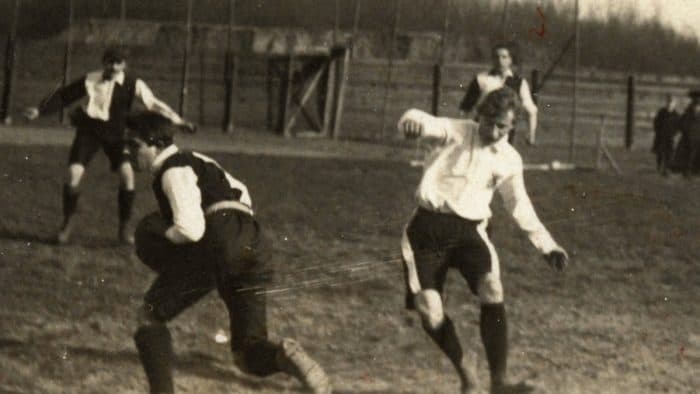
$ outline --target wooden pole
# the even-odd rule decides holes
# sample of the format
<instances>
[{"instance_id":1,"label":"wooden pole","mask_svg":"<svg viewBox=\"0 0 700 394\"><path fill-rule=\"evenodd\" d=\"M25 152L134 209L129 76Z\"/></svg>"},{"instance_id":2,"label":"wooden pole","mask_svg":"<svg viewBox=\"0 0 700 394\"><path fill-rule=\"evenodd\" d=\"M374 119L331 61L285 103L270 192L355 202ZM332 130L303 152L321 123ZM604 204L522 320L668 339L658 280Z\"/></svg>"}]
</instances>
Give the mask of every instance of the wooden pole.
<instances>
[{"instance_id":1,"label":"wooden pole","mask_svg":"<svg viewBox=\"0 0 700 394\"><path fill-rule=\"evenodd\" d=\"M625 140L625 145L628 150L632 148L634 136L635 122L634 116L635 110L635 79L633 75L629 75L627 81L627 100L626 117Z\"/></svg>"},{"instance_id":2,"label":"wooden pole","mask_svg":"<svg viewBox=\"0 0 700 394\"><path fill-rule=\"evenodd\" d=\"M11 25L6 44L4 71L4 79L2 97L2 105L0 108L0 112L4 123L8 125L12 123L12 118L10 114L10 110L12 105L12 98L15 79L16 52L17 30L20 6L20 0L15 0Z\"/></svg>"},{"instance_id":3,"label":"wooden pole","mask_svg":"<svg viewBox=\"0 0 700 394\"><path fill-rule=\"evenodd\" d=\"M332 135L334 139L338 139L340 136L342 120L342 115L344 108L344 100L346 87L349 76L350 61L352 57L356 38L358 33L361 7L361 0L356 0L353 19L352 31L342 55L342 62L338 60L335 61L337 70L336 71L338 82L337 97L336 101Z\"/></svg>"},{"instance_id":4,"label":"wooden pole","mask_svg":"<svg viewBox=\"0 0 700 394\"><path fill-rule=\"evenodd\" d=\"M570 136L569 153L569 161L573 163L575 151L575 135L576 123L577 101L578 92L577 89L578 72L579 64L580 44L579 17L579 1L575 0L575 14L574 53L574 64L573 87L573 94L571 116Z\"/></svg>"},{"instance_id":5,"label":"wooden pole","mask_svg":"<svg viewBox=\"0 0 700 394\"><path fill-rule=\"evenodd\" d=\"M236 58L233 49L233 34L235 22L235 0L229 0L229 10L227 36L227 41L225 59L225 66L224 75L225 85L224 116L222 124L222 132L227 133L234 132L234 100L237 69ZM270 104L269 98L268 105Z\"/></svg>"},{"instance_id":6,"label":"wooden pole","mask_svg":"<svg viewBox=\"0 0 700 394\"><path fill-rule=\"evenodd\" d=\"M73 35L72 30L74 19L74 6L75 8L74 0L69 0L68 4L69 8L68 17L68 24L66 40L64 52L63 72L62 87L65 87L69 83L70 75L70 67L73 45ZM59 122L63 124L66 117L65 109L63 107L59 113Z\"/></svg>"},{"instance_id":7,"label":"wooden pole","mask_svg":"<svg viewBox=\"0 0 700 394\"><path fill-rule=\"evenodd\" d=\"M389 45L387 78L385 84L385 91L382 110L381 121L381 131L380 135L383 139L386 130L388 105L391 98L391 86L393 82L393 72L394 50L396 40L398 33L398 29L400 18L401 4L401 0L395 0L395 7L394 20L391 37Z\"/></svg>"},{"instance_id":8,"label":"wooden pole","mask_svg":"<svg viewBox=\"0 0 700 394\"><path fill-rule=\"evenodd\" d=\"M598 131L596 141L596 159L595 166L596 170L600 170L602 166L603 152L603 141L606 123L606 116L601 114L601 125Z\"/></svg>"},{"instance_id":9,"label":"wooden pole","mask_svg":"<svg viewBox=\"0 0 700 394\"><path fill-rule=\"evenodd\" d=\"M187 9L186 24L186 35L182 63L181 84L181 88L179 106L179 113L181 117L186 117L187 98L188 94L189 66L189 55L191 44L192 18L192 0L186 0Z\"/></svg>"},{"instance_id":10,"label":"wooden pole","mask_svg":"<svg viewBox=\"0 0 700 394\"><path fill-rule=\"evenodd\" d=\"M126 16L126 0L121 0L120 3L120 29L121 31L119 35L119 46L123 45L123 33L125 32Z\"/></svg>"},{"instance_id":11,"label":"wooden pole","mask_svg":"<svg viewBox=\"0 0 700 394\"><path fill-rule=\"evenodd\" d=\"M332 45L336 45L338 41L339 32L340 18L340 0L335 0L334 3L335 7L334 26L332 40Z\"/></svg>"},{"instance_id":12,"label":"wooden pole","mask_svg":"<svg viewBox=\"0 0 700 394\"><path fill-rule=\"evenodd\" d=\"M349 44L348 47L350 51L350 57L352 58L354 50L353 51L356 38L358 33L361 7L362 0L356 0L353 18L353 24L351 36L349 40Z\"/></svg>"},{"instance_id":13,"label":"wooden pole","mask_svg":"<svg viewBox=\"0 0 700 394\"><path fill-rule=\"evenodd\" d=\"M449 25L450 4L450 0L445 0L445 9L442 33L440 39L440 51L438 61L434 66L433 73L433 90L432 111L433 115L438 116L441 97L441 91L442 69L445 63L446 51L446 43Z\"/></svg>"},{"instance_id":14,"label":"wooden pole","mask_svg":"<svg viewBox=\"0 0 700 394\"><path fill-rule=\"evenodd\" d=\"M502 10L501 31L501 38L504 42L506 41L507 31L507 24L508 14L509 4L508 0L504 0L503 11Z\"/></svg>"}]
</instances>

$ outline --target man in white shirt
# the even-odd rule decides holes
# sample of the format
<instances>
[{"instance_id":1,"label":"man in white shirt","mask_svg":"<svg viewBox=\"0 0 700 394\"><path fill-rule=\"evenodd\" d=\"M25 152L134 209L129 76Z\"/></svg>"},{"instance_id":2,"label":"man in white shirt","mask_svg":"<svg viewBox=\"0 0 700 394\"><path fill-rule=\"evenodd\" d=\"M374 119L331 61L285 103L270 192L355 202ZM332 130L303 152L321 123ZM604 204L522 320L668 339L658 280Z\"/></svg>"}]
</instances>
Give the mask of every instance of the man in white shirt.
<instances>
[{"instance_id":1,"label":"man in white shirt","mask_svg":"<svg viewBox=\"0 0 700 394\"><path fill-rule=\"evenodd\" d=\"M464 393L477 392L476 375L463 355L454 324L444 312L442 294L448 268L458 269L466 280L472 292L479 297L481 305L480 330L489 366L492 393L511 392L527 388L521 385L512 385L506 382L507 336L506 318L498 257L487 233L488 221L491 215L490 204L496 190L502 195L505 207L549 264L561 270L568 262L568 255L554 240L536 215L524 185L522 160L519 154L506 140L506 136L513 126L520 100L512 89L504 87L487 94L478 107L479 123L464 119L436 118L422 111L414 109L407 111L398 122L398 129L408 138L423 138L438 145L427 155L423 175L416 193L418 208L406 228L401 243L408 289L407 307L418 310L426 331L448 357L458 372Z\"/></svg>"},{"instance_id":2,"label":"man in white shirt","mask_svg":"<svg viewBox=\"0 0 700 394\"><path fill-rule=\"evenodd\" d=\"M253 213L251 197L246 186L226 171L215 160L196 152L181 151L173 142L176 127L166 118L156 113L140 113L128 117L129 144L136 170L149 170L153 176L153 190L160 210L145 217L138 224L135 235L136 252L141 261L159 274L146 294L139 312L139 327L134 338L152 393L173 393L172 363L174 358L170 333L166 324L216 288L228 311L231 333L231 348L236 365L243 371L260 377L283 371L297 378L316 394L328 394L331 390L330 381L320 365L310 358L298 342L290 338L274 341L268 338L266 314L266 289L271 269L266 246L258 222Z\"/></svg>"},{"instance_id":3,"label":"man in white shirt","mask_svg":"<svg viewBox=\"0 0 700 394\"><path fill-rule=\"evenodd\" d=\"M27 119L34 120L40 116L55 112L79 100L84 99L82 105L71 113L71 120L76 129L76 134L70 150L67 180L63 188L63 209L64 219L56 240L60 244L68 243L74 224L74 218L80 193L79 189L86 167L101 147L110 161L111 171L119 173L120 181L118 196L118 213L119 219L118 236L121 242L133 243L133 236L129 228L134 198L134 174L124 144L125 119L131 108L134 98L139 98L147 109L160 113L175 123L187 126L193 133L194 125L186 122L166 104L158 99L143 81L126 73L126 59L124 51L117 47L111 47L104 52L102 60L103 69L91 72L66 86L53 92L36 107L25 108L24 114Z\"/></svg>"},{"instance_id":4,"label":"man in white shirt","mask_svg":"<svg viewBox=\"0 0 700 394\"><path fill-rule=\"evenodd\" d=\"M512 67L514 63L514 45L498 44L492 50L493 67L490 71L478 73L470 84L464 97L460 104L460 111L465 115L470 113L477 108L480 103L488 93L503 86L507 86L514 90L519 95L522 106L528 115L528 135L525 141L530 144L534 144L536 135L538 109L535 103L527 80L513 71ZM509 133L508 141L513 145L515 137L514 127Z\"/></svg>"}]
</instances>

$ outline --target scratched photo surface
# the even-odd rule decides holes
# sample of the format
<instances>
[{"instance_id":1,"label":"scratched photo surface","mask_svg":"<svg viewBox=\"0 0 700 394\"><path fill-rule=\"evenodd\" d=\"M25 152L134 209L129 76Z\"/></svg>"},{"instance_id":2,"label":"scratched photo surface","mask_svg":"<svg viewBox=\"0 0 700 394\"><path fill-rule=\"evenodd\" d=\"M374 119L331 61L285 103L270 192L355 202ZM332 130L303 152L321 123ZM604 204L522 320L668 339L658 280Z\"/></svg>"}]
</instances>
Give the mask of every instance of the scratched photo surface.
<instances>
[{"instance_id":1,"label":"scratched photo surface","mask_svg":"<svg viewBox=\"0 0 700 394\"><path fill-rule=\"evenodd\" d=\"M143 79L158 97L199 128L196 134L177 135L178 146L208 154L248 187L258 219L269 243L275 273L266 291L268 328L272 338L293 337L324 367L337 393L457 393L461 384L451 364L424 331L418 313L405 309L405 283L400 240L416 206L415 194L429 146L404 139L395 126L403 111L414 108L460 118L459 106L475 74L490 70L492 44L513 40L520 50L515 70L528 81L538 109L536 144L527 144L527 113L520 115L514 146L523 158L526 189L541 221L571 257L565 272L552 271L510 216L499 196L492 201L491 238L499 255L509 327L508 376L532 385L535 393L692 393L700 391L700 230L700 163L688 163L687 134L673 136L675 151L666 177L658 172L654 146L654 118L672 94L680 114L691 104L690 91L700 88L700 44L695 26L700 17L695 1L581 1L575 28L576 1L386 0L297 0L60 1L14 0L0 3L0 23L7 45L0 74L0 276L0 393L146 393L148 385L133 338L137 325L137 310L155 276L117 236L117 178L101 150L87 167L71 242L61 246L53 242L62 220L61 192L75 130L55 112L30 122L22 118L23 108L36 105L68 82L100 68L103 50L112 43L128 48L128 72ZM175 349L174 378L177 393L303 393L300 382L282 373L259 379L236 368L231 352L228 314L215 290L168 324ZM476 360L482 393L488 392L489 374L479 330L480 303L457 272L449 271L443 305L456 326L465 354ZM137 220L158 209L148 173L137 173L133 218ZM329 51L333 43L353 52Z\"/></svg>"}]
</instances>

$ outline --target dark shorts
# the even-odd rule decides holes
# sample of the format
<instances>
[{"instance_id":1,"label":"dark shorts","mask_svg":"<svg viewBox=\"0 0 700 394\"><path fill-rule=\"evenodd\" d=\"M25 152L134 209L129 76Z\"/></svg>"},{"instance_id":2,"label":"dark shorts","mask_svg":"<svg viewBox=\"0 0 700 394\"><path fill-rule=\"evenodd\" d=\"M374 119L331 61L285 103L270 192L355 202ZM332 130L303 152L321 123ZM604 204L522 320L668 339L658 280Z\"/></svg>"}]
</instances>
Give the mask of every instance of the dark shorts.
<instances>
[{"instance_id":1,"label":"dark shorts","mask_svg":"<svg viewBox=\"0 0 700 394\"><path fill-rule=\"evenodd\" d=\"M473 294L477 294L479 280L492 270L497 261L487 234L487 221L471 221L453 214L437 213L419 207L408 225L402 241L402 252L409 295L425 289L434 289L442 294L448 268L455 268L460 272L467 282Z\"/></svg>"},{"instance_id":2,"label":"dark shorts","mask_svg":"<svg viewBox=\"0 0 700 394\"><path fill-rule=\"evenodd\" d=\"M111 172L117 171L122 164L129 161L129 153L124 141L121 137L117 137L105 138L99 134L107 134L107 132L103 133L96 131L82 128L78 128L70 150L69 159L69 164L81 164L86 167L101 147L109 159ZM117 134L121 135L117 130Z\"/></svg>"},{"instance_id":3,"label":"dark shorts","mask_svg":"<svg viewBox=\"0 0 700 394\"><path fill-rule=\"evenodd\" d=\"M169 321L216 288L228 310L231 322L232 344L234 349L264 340L267 336L265 287L271 277L267 269L267 249L261 235L258 224L252 216L235 210L222 210L206 216L207 225L204 237L199 242L176 245L165 238L163 232L167 225L158 212L149 215L140 221L136 230L136 252L141 260L159 275L144 296L145 305L158 320Z\"/></svg>"}]
</instances>

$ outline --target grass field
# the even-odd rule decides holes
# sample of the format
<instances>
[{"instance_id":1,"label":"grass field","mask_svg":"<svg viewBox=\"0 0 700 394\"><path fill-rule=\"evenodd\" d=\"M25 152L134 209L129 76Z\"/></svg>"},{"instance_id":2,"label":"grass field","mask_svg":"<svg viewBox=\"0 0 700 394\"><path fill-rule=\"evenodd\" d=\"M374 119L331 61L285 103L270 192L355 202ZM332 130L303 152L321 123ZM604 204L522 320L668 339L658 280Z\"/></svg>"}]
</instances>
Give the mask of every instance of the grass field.
<instances>
[{"instance_id":1,"label":"grass field","mask_svg":"<svg viewBox=\"0 0 700 394\"><path fill-rule=\"evenodd\" d=\"M696 301L700 291L699 182L675 178L663 179L653 174L647 152L617 152L626 175L590 171L528 172L525 179L536 209L555 237L572 255L572 266L563 275L550 271L496 201L493 238L502 260L511 339L510 375L531 381L541 393L691 393L700 391L700 307ZM272 240L278 272L270 299L269 319L273 336L296 336L330 373L338 393L455 393L459 386L454 372L423 332L417 317L403 310L403 287L398 243L402 227L414 208L412 194L421 174L403 161L212 153L213 157L249 186L260 220ZM116 179L110 176L103 155L95 159L86 178L74 243L60 248L48 243L60 220L60 192L67 147L5 144L0 147L0 393L145 393L145 381L132 340L135 308L153 276L126 247L116 245ZM299 392L300 385L282 375L263 380L245 376L233 366L227 345L215 343L214 333L227 325L223 304L212 294L171 324L177 356L176 385L180 393ZM478 334L478 305L459 276L450 274L446 307L457 323L464 346L478 359L480 378L487 384L486 364ZM138 177L137 217L155 209L147 176ZM526 149L528 160L556 155L556 148Z\"/></svg>"}]
</instances>

